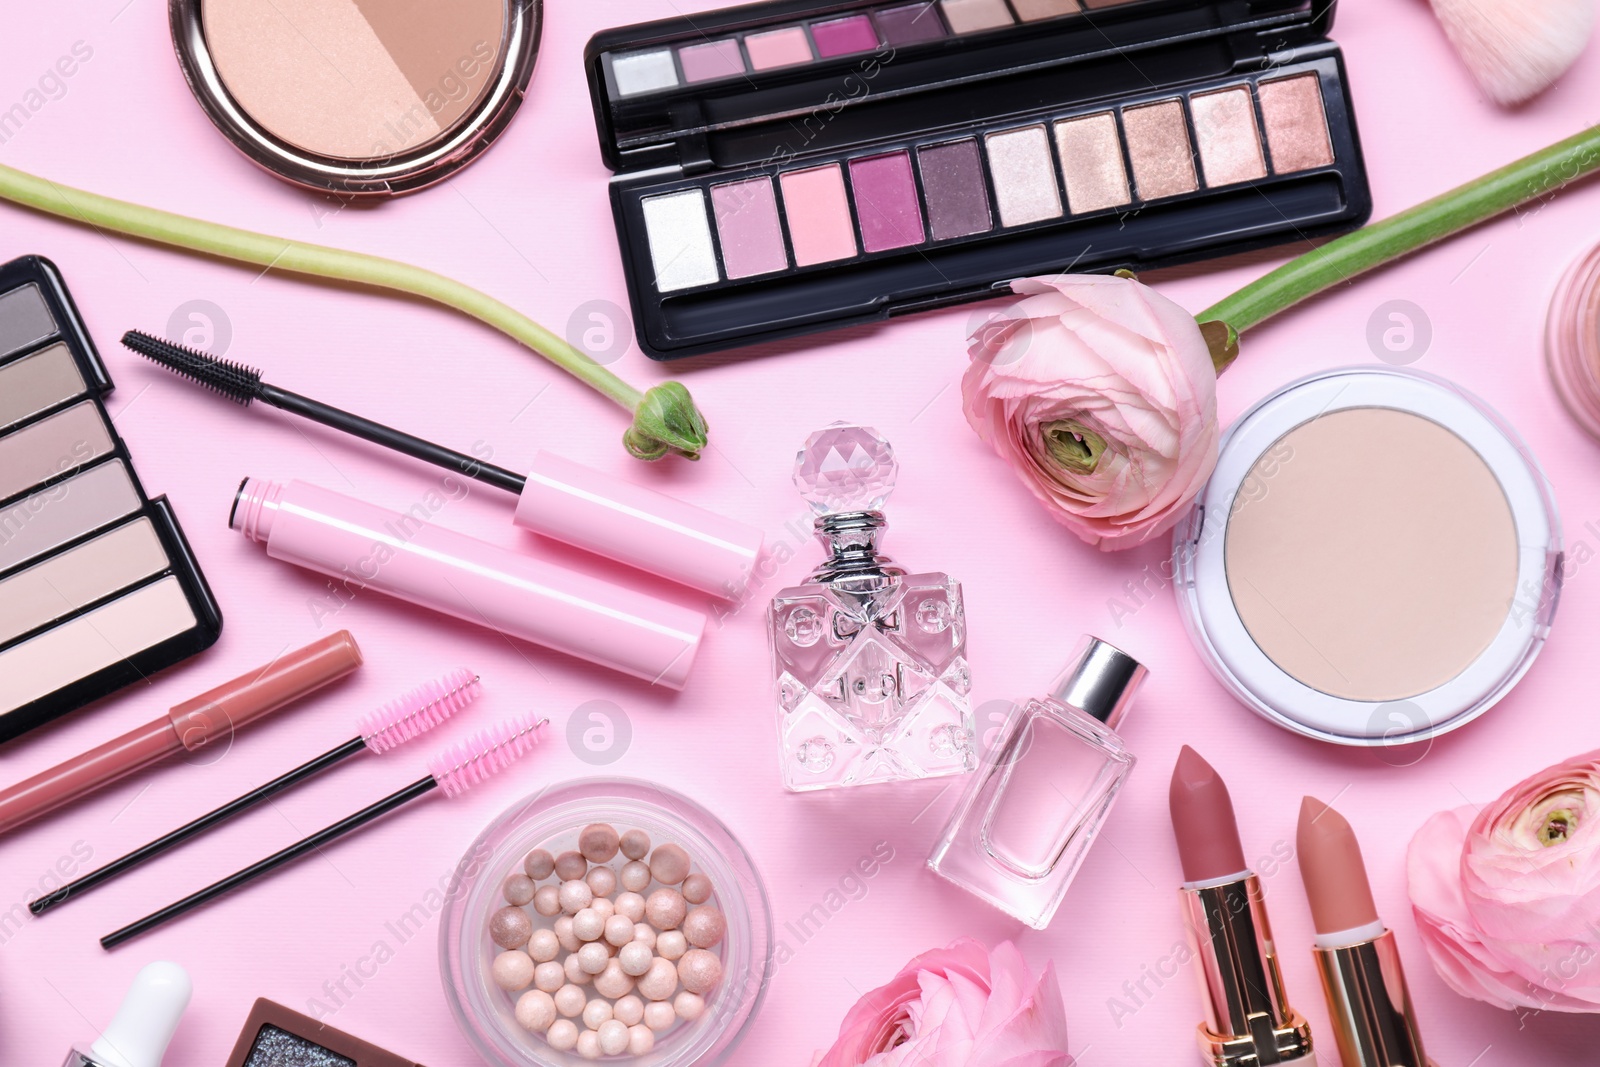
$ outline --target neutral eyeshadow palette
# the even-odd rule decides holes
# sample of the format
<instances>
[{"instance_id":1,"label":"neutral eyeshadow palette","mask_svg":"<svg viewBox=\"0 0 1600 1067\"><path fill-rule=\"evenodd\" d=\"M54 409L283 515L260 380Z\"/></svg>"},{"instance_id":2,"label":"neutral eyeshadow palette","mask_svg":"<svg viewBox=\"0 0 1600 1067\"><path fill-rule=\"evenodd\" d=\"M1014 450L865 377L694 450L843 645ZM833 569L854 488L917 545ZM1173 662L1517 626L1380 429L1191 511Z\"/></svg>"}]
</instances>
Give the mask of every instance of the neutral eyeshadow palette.
<instances>
[{"instance_id":1,"label":"neutral eyeshadow palette","mask_svg":"<svg viewBox=\"0 0 1600 1067\"><path fill-rule=\"evenodd\" d=\"M1340 51L1327 37L1334 5L1275 0L969 0L828 3L775 1L601 32L587 46L590 85L638 337L647 355L672 360L996 295L1013 278L1072 270L1144 269L1342 232L1366 221L1370 199Z\"/></svg>"},{"instance_id":2,"label":"neutral eyeshadow palette","mask_svg":"<svg viewBox=\"0 0 1600 1067\"><path fill-rule=\"evenodd\" d=\"M148 498L103 403L113 385L57 269L47 260L29 255L0 266L0 743L210 647L222 625L219 609L165 497Z\"/></svg>"}]
</instances>

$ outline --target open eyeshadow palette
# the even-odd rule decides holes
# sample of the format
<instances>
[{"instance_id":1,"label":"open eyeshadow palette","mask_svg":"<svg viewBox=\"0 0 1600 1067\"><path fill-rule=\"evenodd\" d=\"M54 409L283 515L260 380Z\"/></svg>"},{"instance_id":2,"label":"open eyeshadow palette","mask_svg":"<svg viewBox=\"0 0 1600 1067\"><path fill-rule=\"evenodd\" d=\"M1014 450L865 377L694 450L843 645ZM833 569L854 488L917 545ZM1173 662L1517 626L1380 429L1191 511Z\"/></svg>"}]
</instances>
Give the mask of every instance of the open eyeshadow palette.
<instances>
[{"instance_id":1,"label":"open eyeshadow palette","mask_svg":"<svg viewBox=\"0 0 1600 1067\"><path fill-rule=\"evenodd\" d=\"M993 296L1012 278L1071 270L1143 269L1340 232L1366 221L1370 199L1339 49L1326 36L1334 5L1281 0L968 0L818 4L813 0L775 1L601 32L587 46L590 85L638 336L647 355L668 360Z\"/></svg>"},{"instance_id":2,"label":"open eyeshadow palette","mask_svg":"<svg viewBox=\"0 0 1600 1067\"><path fill-rule=\"evenodd\" d=\"M103 402L113 385L57 269L46 259L25 256L0 267L0 742L204 650L218 638L222 622L219 610L165 497L147 498Z\"/></svg>"}]
</instances>

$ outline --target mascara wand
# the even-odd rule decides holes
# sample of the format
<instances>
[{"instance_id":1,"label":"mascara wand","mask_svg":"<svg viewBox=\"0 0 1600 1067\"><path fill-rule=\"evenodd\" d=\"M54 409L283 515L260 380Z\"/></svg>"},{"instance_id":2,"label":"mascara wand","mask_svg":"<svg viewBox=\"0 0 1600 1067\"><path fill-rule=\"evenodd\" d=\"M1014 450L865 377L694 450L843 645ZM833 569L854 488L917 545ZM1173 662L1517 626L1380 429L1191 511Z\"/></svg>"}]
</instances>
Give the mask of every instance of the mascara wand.
<instances>
[{"instance_id":1,"label":"mascara wand","mask_svg":"<svg viewBox=\"0 0 1600 1067\"><path fill-rule=\"evenodd\" d=\"M475 700L481 689L478 676L468 669L458 669L441 678L413 689L364 716L359 724L360 735L127 854L29 903L31 913L37 916L104 883L361 752L370 751L380 755L432 729Z\"/></svg>"},{"instance_id":2,"label":"mascara wand","mask_svg":"<svg viewBox=\"0 0 1600 1067\"><path fill-rule=\"evenodd\" d=\"M527 717L513 719L481 732L442 752L430 765L428 775L414 783L264 859L100 939L102 949L110 949L155 928L287 864L439 788L446 797L455 798L511 764L539 742L538 732L549 720Z\"/></svg>"},{"instance_id":3,"label":"mascara wand","mask_svg":"<svg viewBox=\"0 0 1600 1067\"><path fill-rule=\"evenodd\" d=\"M744 592L763 543L763 531L630 482L602 473L542 451L535 455L530 475L522 475L263 381L259 370L202 353L138 331L128 331L121 340L127 348L242 405L261 402L518 495L513 522L538 533L723 598L736 598Z\"/></svg>"}]
</instances>

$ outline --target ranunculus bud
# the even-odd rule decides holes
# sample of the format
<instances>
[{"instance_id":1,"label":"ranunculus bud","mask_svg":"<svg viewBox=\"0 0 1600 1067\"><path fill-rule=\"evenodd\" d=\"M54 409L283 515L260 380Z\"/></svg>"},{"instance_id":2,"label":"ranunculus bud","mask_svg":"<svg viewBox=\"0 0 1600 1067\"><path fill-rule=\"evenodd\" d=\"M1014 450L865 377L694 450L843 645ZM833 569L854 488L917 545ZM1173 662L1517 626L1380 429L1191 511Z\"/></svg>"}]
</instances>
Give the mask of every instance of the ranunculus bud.
<instances>
[{"instance_id":1,"label":"ranunculus bud","mask_svg":"<svg viewBox=\"0 0 1600 1067\"><path fill-rule=\"evenodd\" d=\"M1216 375L1209 346L1194 318L1180 306L1128 276L1064 275L1014 281L1011 289L1023 298L971 338L971 363L963 379L966 415L973 428L1012 468L1053 517L1087 543L1109 550L1141 544L1173 527L1212 473L1218 454Z\"/></svg>"}]
</instances>

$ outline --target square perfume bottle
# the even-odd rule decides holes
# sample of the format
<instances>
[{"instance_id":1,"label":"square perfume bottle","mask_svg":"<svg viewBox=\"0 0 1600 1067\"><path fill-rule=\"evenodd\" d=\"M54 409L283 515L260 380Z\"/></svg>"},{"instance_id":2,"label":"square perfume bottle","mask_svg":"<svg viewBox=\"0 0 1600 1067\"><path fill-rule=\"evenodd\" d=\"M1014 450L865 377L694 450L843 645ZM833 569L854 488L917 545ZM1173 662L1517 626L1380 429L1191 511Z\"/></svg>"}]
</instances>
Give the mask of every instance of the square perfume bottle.
<instances>
[{"instance_id":1,"label":"square perfume bottle","mask_svg":"<svg viewBox=\"0 0 1600 1067\"><path fill-rule=\"evenodd\" d=\"M1012 715L957 806L927 864L933 871L1037 930L1048 926L1136 761L1115 730L1147 672L1141 664L1109 644L1091 637L1082 644L1055 695L1030 701Z\"/></svg>"},{"instance_id":2,"label":"square perfume bottle","mask_svg":"<svg viewBox=\"0 0 1600 1067\"><path fill-rule=\"evenodd\" d=\"M829 556L807 583L778 591L769 607L768 624L777 683L777 717L782 778L786 789L801 791L967 773L976 765L962 587L945 573L907 573L876 551L886 521L880 509L892 489L897 466L890 444L871 428L838 422L812 435L797 456L795 483L816 514L815 531Z\"/></svg>"}]
</instances>

